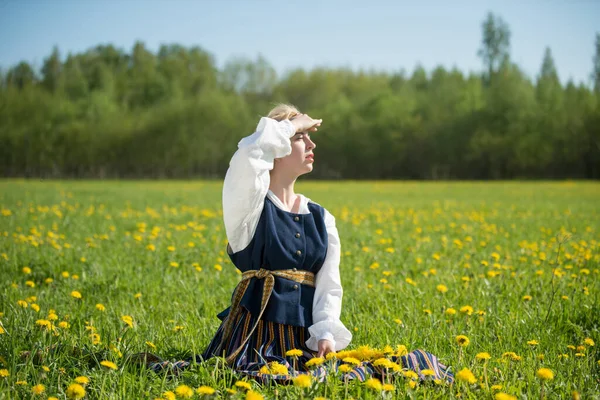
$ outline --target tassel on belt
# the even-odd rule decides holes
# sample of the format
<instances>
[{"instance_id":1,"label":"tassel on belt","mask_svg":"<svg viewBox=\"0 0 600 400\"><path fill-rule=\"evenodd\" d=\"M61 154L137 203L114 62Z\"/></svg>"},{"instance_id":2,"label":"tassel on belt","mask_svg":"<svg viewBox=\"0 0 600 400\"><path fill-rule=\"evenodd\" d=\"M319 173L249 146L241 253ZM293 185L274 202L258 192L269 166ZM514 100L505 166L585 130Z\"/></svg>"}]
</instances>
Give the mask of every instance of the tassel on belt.
<instances>
[{"instance_id":1,"label":"tassel on belt","mask_svg":"<svg viewBox=\"0 0 600 400\"><path fill-rule=\"evenodd\" d=\"M240 344L226 359L227 363L232 363L249 339L257 327L266 307L274 287L275 276L294 281L301 284L304 284L315 287L315 276L313 272L293 269L279 270L269 270L260 268L259 270L250 270L242 273L242 279L234 289L232 303L229 314L224 322L223 334L219 348L222 352L226 342L231 336L235 321L237 316L241 310L240 303L247 289L252 278L261 279L265 280L262 293L260 311L253 326L242 340Z\"/></svg>"}]
</instances>

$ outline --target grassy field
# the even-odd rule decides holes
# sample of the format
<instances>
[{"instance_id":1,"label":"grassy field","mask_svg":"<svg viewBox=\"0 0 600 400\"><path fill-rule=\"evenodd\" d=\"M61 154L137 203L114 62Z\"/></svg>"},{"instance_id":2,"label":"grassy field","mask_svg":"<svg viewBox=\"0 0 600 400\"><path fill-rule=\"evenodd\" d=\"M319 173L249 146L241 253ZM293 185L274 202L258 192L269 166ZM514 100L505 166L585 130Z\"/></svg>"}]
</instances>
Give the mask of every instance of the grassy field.
<instances>
[{"instance_id":1,"label":"grassy field","mask_svg":"<svg viewBox=\"0 0 600 400\"><path fill-rule=\"evenodd\" d=\"M342 320L355 336L350 349L366 345L380 349L387 345L428 350L457 372L467 368L478 382L459 381L451 386L424 381L415 386L407 377L395 378L393 391L381 393L355 381L347 384L335 379L307 389L292 386L262 387L252 382L254 391L268 398L419 398L503 399L502 393L524 399L571 398L576 391L583 399L600 398L600 311L599 307L600 229L600 184L575 182L524 183L298 182L297 190L321 204L335 216L342 241L341 273L345 291ZM216 361L195 366L174 380L127 364L126 355L147 350L171 360L202 352L218 326L217 313L226 307L239 277L227 256L220 201L222 182L46 182L0 181L0 399L74 397L77 378L88 399L170 398L167 392L206 386L216 390L212 397L252 398L239 389L237 395L226 393L239 378ZM43 349L59 343L57 350L41 359L23 358L22 352ZM468 346L458 346L456 336L467 336ZM117 370L99 365L100 360L113 362ZM487 352L491 359L479 360ZM552 370L551 377L540 368Z\"/></svg>"}]
</instances>

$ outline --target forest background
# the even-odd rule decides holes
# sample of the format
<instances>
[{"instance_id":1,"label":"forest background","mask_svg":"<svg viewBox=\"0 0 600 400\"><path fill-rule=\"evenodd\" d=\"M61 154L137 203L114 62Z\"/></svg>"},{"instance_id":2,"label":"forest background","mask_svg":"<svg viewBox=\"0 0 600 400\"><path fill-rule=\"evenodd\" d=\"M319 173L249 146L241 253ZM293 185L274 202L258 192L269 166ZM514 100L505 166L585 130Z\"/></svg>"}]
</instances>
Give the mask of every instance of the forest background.
<instances>
[{"instance_id":1,"label":"forest background","mask_svg":"<svg viewBox=\"0 0 600 400\"><path fill-rule=\"evenodd\" d=\"M78 178L222 178L239 138L251 133L257 122L276 102L289 102L315 117L324 119L323 127L316 136L318 165L311 177L331 179L600 179L600 33L595 36L595 53L590 60L592 85L560 82L550 47L546 49L538 74L533 81L511 60L510 47L511 37L509 25L491 12L482 23L481 46L476 51L482 60L482 72L466 74L457 69L436 68L429 72L418 66L410 73L338 68L293 69L280 76L264 57L233 59L218 69L213 56L202 48L168 44L153 53L140 41L129 52L108 44L64 57L56 46L37 70L26 61L0 71L0 174L5 177Z\"/></svg>"}]
</instances>

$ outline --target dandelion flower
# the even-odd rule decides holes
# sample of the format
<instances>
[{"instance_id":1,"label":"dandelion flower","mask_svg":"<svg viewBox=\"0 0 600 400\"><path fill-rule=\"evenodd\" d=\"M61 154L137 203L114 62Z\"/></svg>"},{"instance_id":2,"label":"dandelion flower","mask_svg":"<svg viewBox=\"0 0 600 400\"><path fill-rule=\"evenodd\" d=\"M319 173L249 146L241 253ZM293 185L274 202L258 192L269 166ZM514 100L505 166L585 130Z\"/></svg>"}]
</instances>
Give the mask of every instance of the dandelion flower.
<instances>
[{"instance_id":1,"label":"dandelion flower","mask_svg":"<svg viewBox=\"0 0 600 400\"><path fill-rule=\"evenodd\" d=\"M460 312L468 315L472 315L473 311L473 307L467 305L460 308Z\"/></svg>"},{"instance_id":2,"label":"dandelion flower","mask_svg":"<svg viewBox=\"0 0 600 400\"><path fill-rule=\"evenodd\" d=\"M434 376L435 374L435 372L433 370L429 369L424 369L420 371L423 376Z\"/></svg>"},{"instance_id":3,"label":"dandelion flower","mask_svg":"<svg viewBox=\"0 0 600 400\"><path fill-rule=\"evenodd\" d=\"M75 377L75 382L80 384L85 385L89 383L89 378L85 376L80 376L76 378Z\"/></svg>"},{"instance_id":4,"label":"dandelion flower","mask_svg":"<svg viewBox=\"0 0 600 400\"><path fill-rule=\"evenodd\" d=\"M395 386L391 384L383 384L382 389L385 392L391 392L395 391Z\"/></svg>"},{"instance_id":5,"label":"dandelion flower","mask_svg":"<svg viewBox=\"0 0 600 400\"><path fill-rule=\"evenodd\" d=\"M485 352L480 352L482 353L477 353L476 358L478 360L487 360L491 359L491 357L489 353Z\"/></svg>"},{"instance_id":6,"label":"dandelion flower","mask_svg":"<svg viewBox=\"0 0 600 400\"><path fill-rule=\"evenodd\" d=\"M76 299L81 299L82 297L81 293L78 291L72 291L71 294L72 297Z\"/></svg>"},{"instance_id":7,"label":"dandelion flower","mask_svg":"<svg viewBox=\"0 0 600 400\"><path fill-rule=\"evenodd\" d=\"M526 296L523 296L523 301L530 301L532 300L532 296L528 295L524 295Z\"/></svg>"},{"instance_id":8,"label":"dandelion flower","mask_svg":"<svg viewBox=\"0 0 600 400\"><path fill-rule=\"evenodd\" d=\"M375 378L371 378L365 381L365 386L366 386L371 389L378 391L381 391L383 387L382 386L381 382L377 379Z\"/></svg>"},{"instance_id":9,"label":"dandelion flower","mask_svg":"<svg viewBox=\"0 0 600 400\"><path fill-rule=\"evenodd\" d=\"M453 308L447 308L445 311L446 314L449 315L455 315L457 311Z\"/></svg>"},{"instance_id":10,"label":"dandelion flower","mask_svg":"<svg viewBox=\"0 0 600 400\"><path fill-rule=\"evenodd\" d=\"M291 349L284 354L287 356L294 357L298 357L303 355L303 354L302 350L296 349Z\"/></svg>"},{"instance_id":11,"label":"dandelion flower","mask_svg":"<svg viewBox=\"0 0 600 400\"><path fill-rule=\"evenodd\" d=\"M30 268L26 266L22 268L22 272L25 274L31 274L31 268Z\"/></svg>"},{"instance_id":12,"label":"dandelion flower","mask_svg":"<svg viewBox=\"0 0 600 400\"><path fill-rule=\"evenodd\" d=\"M99 304L95 304L97 305L95 306L97 310L101 311L105 311L105 306L103 304L97 303Z\"/></svg>"},{"instance_id":13,"label":"dandelion flower","mask_svg":"<svg viewBox=\"0 0 600 400\"><path fill-rule=\"evenodd\" d=\"M527 344L532 346L536 346L540 343L539 342L535 340L531 340L527 342Z\"/></svg>"},{"instance_id":14,"label":"dandelion flower","mask_svg":"<svg viewBox=\"0 0 600 400\"><path fill-rule=\"evenodd\" d=\"M342 360L342 361L348 364L357 365L361 364L359 363L361 362L357 359L353 357L347 357Z\"/></svg>"},{"instance_id":15,"label":"dandelion flower","mask_svg":"<svg viewBox=\"0 0 600 400\"><path fill-rule=\"evenodd\" d=\"M190 398L194 396L194 392L193 389L186 385L183 384L178 386L175 390L175 392L178 397L185 398Z\"/></svg>"},{"instance_id":16,"label":"dandelion flower","mask_svg":"<svg viewBox=\"0 0 600 400\"><path fill-rule=\"evenodd\" d=\"M456 374L456 378L460 381L466 382L470 384L474 384L477 383L477 380L473 374L468 368L465 368L461 370Z\"/></svg>"},{"instance_id":17,"label":"dandelion flower","mask_svg":"<svg viewBox=\"0 0 600 400\"><path fill-rule=\"evenodd\" d=\"M156 349L156 347L152 342L148 341L146 341L145 344L149 347L153 349Z\"/></svg>"},{"instance_id":18,"label":"dandelion flower","mask_svg":"<svg viewBox=\"0 0 600 400\"><path fill-rule=\"evenodd\" d=\"M439 291L441 293L445 293L449 290L448 289L445 285L441 284L440 284L436 286L437 291Z\"/></svg>"},{"instance_id":19,"label":"dandelion flower","mask_svg":"<svg viewBox=\"0 0 600 400\"><path fill-rule=\"evenodd\" d=\"M251 384L245 381L237 381L235 384L235 386L246 390L250 390L251 388Z\"/></svg>"},{"instance_id":20,"label":"dandelion flower","mask_svg":"<svg viewBox=\"0 0 600 400\"><path fill-rule=\"evenodd\" d=\"M176 400L176 394L171 391L167 391L162 394L162 397L166 400Z\"/></svg>"},{"instance_id":21,"label":"dandelion flower","mask_svg":"<svg viewBox=\"0 0 600 400\"><path fill-rule=\"evenodd\" d=\"M245 400L263 400L264 398L260 393L250 390L248 391L247 391Z\"/></svg>"},{"instance_id":22,"label":"dandelion flower","mask_svg":"<svg viewBox=\"0 0 600 400\"><path fill-rule=\"evenodd\" d=\"M338 371L345 374L346 373L350 372L353 369L351 365L345 364L343 364L338 367Z\"/></svg>"},{"instance_id":23,"label":"dandelion flower","mask_svg":"<svg viewBox=\"0 0 600 400\"><path fill-rule=\"evenodd\" d=\"M82 399L86 394L84 387L79 384L75 383L69 386L66 391L66 394L69 399Z\"/></svg>"},{"instance_id":24,"label":"dandelion flower","mask_svg":"<svg viewBox=\"0 0 600 400\"><path fill-rule=\"evenodd\" d=\"M198 394L205 395L211 395L215 393L215 389L211 388L213 387L205 386L200 386L200 387L196 389L196 391ZM181 385L184 386L186 385Z\"/></svg>"},{"instance_id":25,"label":"dandelion flower","mask_svg":"<svg viewBox=\"0 0 600 400\"><path fill-rule=\"evenodd\" d=\"M457 335L456 338L457 344L462 347L465 347L469 345L470 341L468 337L464 335Z\"/></svg>"},{"instance_id":26,"label":"dandelion flower","mask_svg":"<svg viewBox=\"0 0 600 400\"><path fill-rule=\"evenodd\" d=\"M494 397L494 400L517 400L517 397L515 396L500 392L498 393L496 393Z\"/></svg>"},{"instance_id":27,"label":"dandelion flower","mask_svg":"<svg viewBox=\"0 0 600 400\"><path fill-rule=\"evenodd\" d=\"M133 318L131 316L127 315L123 315L121 318L122 321L126 323L125 324L132 328L133 328Z\"/></svg>"},{"instance_id":28,"label":"dandelion flower","mask_svg":"<svg viewBox=\"0 0 600 400\"><path fill-rule=\"evenodd\" d=\"M293 383L295 387L296 386L303 388L307 388L311 386L312 382L312 375L302 374L293 379Z\"/></svg>"},{"instance_id":29,"label":"dandelion flower","mask_svg":"<svg viewBox=\"0 0 600 400\"><path fill-rule=\"evenodd\" d=\"M10 374L8 370L6 369L0 369L0 377L8 377Z\"/></svg>"},{"instance_id":30,"label":"dandelion flower","mask_svg":"<svg viewBox=\"0 0 600 400\"><path fill-rule=\"evenodd\" d=\"M45 392L45 386L42 384L38 384L32 387L32 394L37 395L41 394Z\"/></svg>"},{"instance_id":31,"label":"dandelion flower","mask_svg":"<svg viewBox=\"0 0 600 400\"><path fill-rule=\"evenodd\" d=\"M542 380L551 380L554 378L554 374L553 371L547 368L540 368L536 373L537 377Z\"/></svg>"},{"instance_id":32,"label":"dandelion flower","mask_svg":"<svg viewBox=\"0 0 600 400\"><path fill-rule=\"evenodd\" d=\"M313 357L305 363L305 366L308 367L317 366L323 364L325 360L323 357Z\"/></svg>"},{"instance_id":33,"label":"dandelion flower","mask_svg":"<svg viewBox=\"0 0 600 400\"><path fill-rule=\"evenodd\" d=\"M411 370L406 370L408 371L403 371L402 373L406 378L411 379L418 379L418 374L415 372Z\"/></svg>"},{"instance_id":34,"label":"dandelion flower","mask_svg":"<svg viewBox=\"0 0 600 400\"><path fill-rule=\"evenodd\" d=\"M596 343L592 340L594 339L589 338L585 338L584 341L585 344L589 346L594 346L595 344Z\"/></svg>"},{"instance_id":35,"label":"dandelion flower","mask_svg":"<svg viewBox=\"0 0 600 400\"><path fill-rule=\"evenodd\" d=\"M100 362L101 365L107 368L115 370L117 369L117 365L114 363L110 361L105 360Z\"/></svg>"}]
</instances>

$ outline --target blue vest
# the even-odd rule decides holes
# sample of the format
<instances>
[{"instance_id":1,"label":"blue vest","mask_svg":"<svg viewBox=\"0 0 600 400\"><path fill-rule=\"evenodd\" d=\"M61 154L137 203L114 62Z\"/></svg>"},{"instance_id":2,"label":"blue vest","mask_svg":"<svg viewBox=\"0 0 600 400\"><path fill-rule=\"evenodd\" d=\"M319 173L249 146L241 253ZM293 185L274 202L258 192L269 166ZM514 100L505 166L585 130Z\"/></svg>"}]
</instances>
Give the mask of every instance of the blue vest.
<instances>
[{"instance_id":1,"label":"blue vest","mask_svg":"<svg viewBox=\"0 0 600 400\"><path fill-rule=\"evenodd\" d=\"M309 201L308 208L311 214L297 214L281 210L267 197L253 238L246 248L228 256L240 271L264 269L277 270L294 269L311 271L316 275L322 266L326 257L328 242L323 207ZM312 325L312 310L315 288L276 276L274 288L263 315L264 320L283 324L306 327ZM252 278L240 304L255 316L259 314L264 280ZM229 314L229 307L217 316L222 320Z\"/></svg>"}]
</instances>

